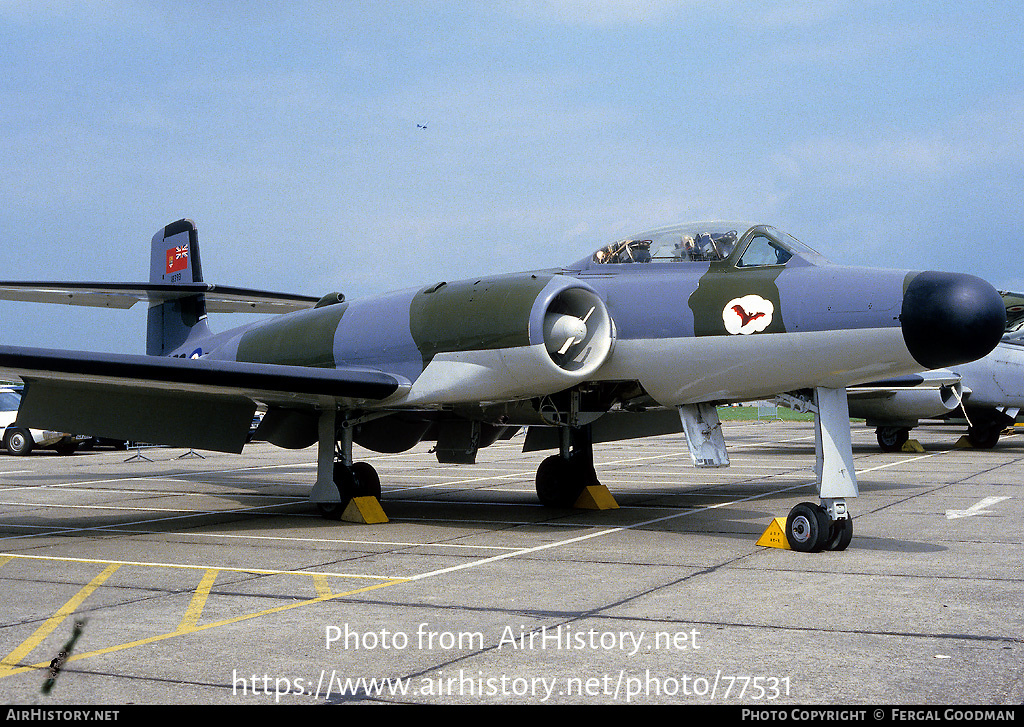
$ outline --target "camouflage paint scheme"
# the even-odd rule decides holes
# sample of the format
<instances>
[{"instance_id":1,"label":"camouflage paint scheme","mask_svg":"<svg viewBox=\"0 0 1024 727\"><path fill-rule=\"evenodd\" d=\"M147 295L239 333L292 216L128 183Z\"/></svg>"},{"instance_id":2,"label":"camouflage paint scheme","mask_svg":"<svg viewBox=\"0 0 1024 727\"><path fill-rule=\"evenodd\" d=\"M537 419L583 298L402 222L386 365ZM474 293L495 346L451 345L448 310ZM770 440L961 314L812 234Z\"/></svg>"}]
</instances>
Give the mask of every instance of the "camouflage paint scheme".
<instances>
[{"instance_id":1,"label":"camouflage paint scheme","mask_svg":"<svg viewBox=\"0 0 1024 727\"><path fill-rule=\"evenodd\" d=\"M698 343L701 351L732 357L730 369L742 364L745 377L760 381L743 388L742 396L720 396L719 401L736 400L821 383L813 364L800 371L765 371L753 376L746 357L763 357L778 347L787 356L826 352L824 367L839 374L830 383L853 382L866 376L894 376L922 368L905 346L880 352L870 349L876 336L887 346L902 339L899 317L904 293L915 272L823 267L813 254L810 260L794 256L787 264L741 268L729 260L704 263L679 261L668 265L594 265L585 261L567 268L440 283L416 289L294 313L250 328L234 338L212 337L201 347L205 358L312 367L374 367L413 383L440 357L523 350L543 344L541 313L552 292L569 287L591 291L606 306L615 326L615 347L628 349L640 344L649 355L659 341ZM723 313L738 294L757 296L773 303L770 325L747 335L781 335L772 345L741 336L731 341L699 341L706 336L735 337L726 328ZM660 379L665 369L655 364L621 373L613 352L602 368L586 380ZM721 376L717 370L700 370L700 353L683 365L664 361L668 379L681 380ZM820 344L821 333L830 338L853 331L852 346L871 350L867 357ZM579 381L555 378L555 388L534 387L531 396L551 394ZM423 406L444 407L452 399L424 400ZM178 350L178 356L200 343L192 339ZM658 402L663 405L682 403L671 397ZM401 407L401 397L386 402Z\"/></svg>"},{"instance_id":2,"label":"camouflage paint scheme","mask_svg":"<svg viewBox=\"0 0 1024 727\"><path fill-rule=\"evenodd\" d=\"M608 247L639 240L677 240L704 229L734 231L728 256L680 256L648 262L597 262L598 253L565 268L438 283L359 300L310 305L311 299L296 299L299 310L219 334L209 332L203 312L179 313L183 298L161 301L145 290L153 312L170 309L183 320L183 341L163 353L171 357L338 370L367 369L381 372L394 381L394 394L383 399L355 397L338 402L338 409L445 409L454 404L518 401L552 395L578 385L634 381L664 407L695 401L737 401L822 385L837 387L923 370L904 340L900 319L904 297L917 272L851 268L831 265L817 253L774 229L750 224L682 225L633 236ZM575 369L558 363L544 349L544 314L566 290L580 291L588 305L603 307L610 322L608 346L600 365ZM150 285L181 286L202 281L195 226L183 219L154 237ZM751 297L769 302L768 325L730 333L725 322L730 309ZM757 238L791 253L783 263L741 265L744 249ZM187 238L191 263L173 274L165 256ZM320 409L322 400L267 396L261 403ZM953 340L945 366L979 353ZM479 380L471 393L460 392L462 379ZM987 285L967 276L956 276L987 293ZM432 374L446 384L417 385Z\"/></svg>"},{"instance_id":3,"label":"camouflage paint scheme","mask_svg":"<svg viewBox=\"0 0 1024 727\"><path fill-rule=\"evenodd\" d=\"M159 230L152 242L150 282L138 284L0 282L0 296L19 300L127 307L141 299L150 304L147 356L72 353L1 346L0 370L25 380L24 423L34 426L201 448L241 451L255 406L268 409L258 434L283 447L321 446L314 501L345 499L332 487L374 477L351 461L351 441L378 451L400 451L424 439L436 440L439 460L472 462L478 449L525 426L555 428L560 451L538 471L538 493L569 477L579 486L594 481L591 445L601 439L659 433L667 420L641 414L675 408L688 436L714 430L713 404L813 391L825 421L848 417L844 396L832 403L831 393L849 386L978 359L995 347L1006 321L997 291L982 280L962 274L853 268L833 265L807 246L771 227L738 223L706 223L666 227L621 239L564 268L448 281L347 302L339 293L313 298L214 286L203 282L195 225L185 219ZM213 310L291 311L219 334L209 331L207 313ZM847 497L856 495L855 482L840 487Z\"/></svg>"}]
</instances>

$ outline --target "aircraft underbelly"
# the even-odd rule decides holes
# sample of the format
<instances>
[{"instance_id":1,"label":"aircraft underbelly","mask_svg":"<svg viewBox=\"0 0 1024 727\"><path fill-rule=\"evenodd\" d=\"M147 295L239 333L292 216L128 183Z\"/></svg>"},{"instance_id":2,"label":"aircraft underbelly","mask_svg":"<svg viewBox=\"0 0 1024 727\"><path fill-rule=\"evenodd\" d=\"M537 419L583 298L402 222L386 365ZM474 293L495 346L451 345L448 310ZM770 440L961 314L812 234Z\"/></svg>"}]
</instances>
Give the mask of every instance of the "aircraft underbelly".
<instances>
[{"instance_id":1,"label":"aircraft underbelly","mask_svg":"<svg viewBox=\"0 0 1024 727\"><path fill-rule=\"evenodd\" d=\"M852 384L920 371L923 367L908 353L899 327L837 331L822 331L741 336L714 336L690 338L619 340L612 355L599 374L602 379L637 378L651 396L664 406L716 400L743 401L814 386L842 388Z\"/></svg>"}]
</instances>

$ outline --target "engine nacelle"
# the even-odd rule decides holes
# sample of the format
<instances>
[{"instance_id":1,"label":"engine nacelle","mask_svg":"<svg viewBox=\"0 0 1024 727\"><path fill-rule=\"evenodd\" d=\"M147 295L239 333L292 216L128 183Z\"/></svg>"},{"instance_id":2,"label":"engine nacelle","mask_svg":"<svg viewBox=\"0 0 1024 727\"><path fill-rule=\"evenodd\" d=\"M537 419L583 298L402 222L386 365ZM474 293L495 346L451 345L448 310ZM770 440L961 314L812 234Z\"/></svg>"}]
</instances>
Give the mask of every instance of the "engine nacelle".
<instances>
[{"instance_id":1,"label":"engine nacelle","mask_svg":"<svg viewBox=\"0 0 1024 727\"><path fill-rule=\"evenodd\" d=\"M869 426L893 426L898 425L915 426L918 420L941 417L959 407L963 396L962 383L958 380L925 379L920 385L901 387L879 387L887 389L883 395L867 395L858 387L849 389L849 405L851 417L864 418Z\"/></svg>"},{"instance_id":2,"label":"engine nacelle","mask_svg":"<svg viewBox=\"0 0 1024 727\"><path fill-rule=\"evenodd\" d=\"M596 292L579 282L566 279L576 284L571 286L563 280L554 296L548 298L538 297L531 312L531 326L536 328L536 315L543 310L542 336L545 349L551 362L561 371L573 378L572 384L584 380L598 370L611 353L614 341L614 333L612 321L605 305Z\"/></svg>"},{"instance_id":3,"label":"engine nacelle","mask_svg":"<svg viewBox=\"0 0 1024 727\"><path fill-rule=\"evenodd\" d=\"M614 324L602 299L591 287L572 276L523 274L436 285L418 292L411 305L410 328L426 365L401 403L418 404L497 401L557 392L589 379L606 361L614 345Z\"/></svg>"}]
</instances>

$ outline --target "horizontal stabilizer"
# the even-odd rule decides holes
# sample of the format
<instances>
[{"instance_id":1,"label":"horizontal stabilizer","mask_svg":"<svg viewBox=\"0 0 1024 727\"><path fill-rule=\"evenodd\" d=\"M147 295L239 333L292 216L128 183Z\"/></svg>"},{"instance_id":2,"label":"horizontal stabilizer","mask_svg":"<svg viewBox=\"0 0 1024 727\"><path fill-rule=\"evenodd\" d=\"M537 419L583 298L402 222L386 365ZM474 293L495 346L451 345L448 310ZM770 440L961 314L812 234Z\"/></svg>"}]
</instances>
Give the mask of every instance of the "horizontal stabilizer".
<instances>
[{"instance_id":1,"label":"horizontal stabilizer","mask_svg":"<svg viewBox=\"0 0 1024 727\"><path fill-rule=\"evenodd\" d=\"M205 295L207 312L248 312L266 314L283 313L315 307L320 298L316 297L224 286L204 282L169 284L153 283L54 282L40 281L0 281L0 300L4 300L127 309L141 301L153 304L200 295Z\"/></svg>"}]
</instances>

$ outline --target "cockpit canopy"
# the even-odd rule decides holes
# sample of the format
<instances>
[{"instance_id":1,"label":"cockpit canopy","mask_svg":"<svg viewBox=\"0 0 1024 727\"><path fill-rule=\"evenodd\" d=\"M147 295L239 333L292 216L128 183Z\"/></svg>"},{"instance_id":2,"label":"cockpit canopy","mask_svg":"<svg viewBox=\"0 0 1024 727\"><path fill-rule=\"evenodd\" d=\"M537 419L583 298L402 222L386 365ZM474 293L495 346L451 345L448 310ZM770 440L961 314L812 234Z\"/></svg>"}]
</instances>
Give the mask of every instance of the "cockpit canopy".
<instances>
[{"instance_id":1,"label":"cockpit canopy","mask_svg":"<svg viewBox=\"0 0 1024 727\"><path fill-rule=\"evenodd\" d=\"M737 267L786 265L794 255L820 259L820 255L791 236L772 227L747 223L706 222L684 224L661 228L619 240L596 251L587 262L588 266L597 265L631 263L659 263L712 262L732 260Z\"/></svg>"}]
</instances>

